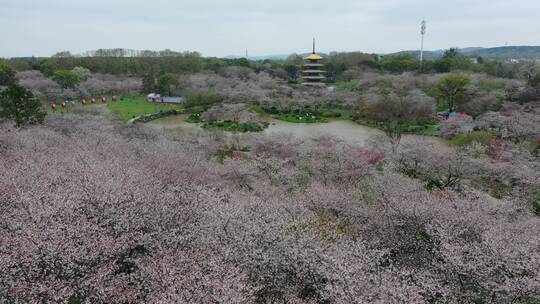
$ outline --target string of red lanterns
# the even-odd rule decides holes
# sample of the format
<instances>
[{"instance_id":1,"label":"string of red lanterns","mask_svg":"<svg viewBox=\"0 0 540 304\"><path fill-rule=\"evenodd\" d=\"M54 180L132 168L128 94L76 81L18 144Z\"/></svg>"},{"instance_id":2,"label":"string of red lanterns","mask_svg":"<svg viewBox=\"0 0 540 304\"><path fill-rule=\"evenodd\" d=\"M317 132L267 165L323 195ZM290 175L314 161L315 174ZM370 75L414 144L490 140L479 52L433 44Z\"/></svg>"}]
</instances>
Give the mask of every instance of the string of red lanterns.
<instances>
[{"instance_id":1,"label":"string of red lanterns","mask_svg":"<svg viewBox=\"0 0 540 304\"><path fill-rule=\"evenodd\" d=\"M84 97L80 101L81 105L85 106L85 105L89 103L96 104L97 102L96 98L92 98L87 101ZM76 102L71 101L67 101L65 100L60 102L60 107L63 109L67 109L69 103L73 104ZM50 105L52 111L56 111L57 109L57 103L53 101ZM102 103L107 103L108 99L107 96L102 96L100 99ZM114 94L111 98L111 102L116 102L119 98L115 95Z\"/></svg>"}]
</instances>

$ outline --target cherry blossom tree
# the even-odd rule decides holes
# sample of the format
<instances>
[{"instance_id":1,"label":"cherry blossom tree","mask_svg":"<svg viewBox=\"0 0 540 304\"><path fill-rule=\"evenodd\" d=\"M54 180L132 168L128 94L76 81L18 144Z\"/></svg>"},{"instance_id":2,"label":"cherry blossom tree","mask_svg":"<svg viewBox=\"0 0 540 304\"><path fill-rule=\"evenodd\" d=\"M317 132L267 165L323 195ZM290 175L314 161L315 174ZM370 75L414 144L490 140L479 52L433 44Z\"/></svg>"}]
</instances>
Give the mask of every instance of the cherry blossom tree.
<instances>
[{"instance_id":1,"label":"cherry blossom tree","mask_svg":"<svg viewBox=\"0 0 540 304\"><path fill-rule=\"evenodd\" d=\"M525 153L516 153L517 159L508 162L486 159L470 159L445 146L428 145L428 138L409 146L407 137L396 156L370 146L351 145L328 138L300 140L287 136L246 135L233 139L219 132L164 134L142 125L126 125L113 120L105 108L82 107L76 112L48 115L44 125L17 130L7 124L0 124L0 274L0 302L15 303L426 303L448 302L535 303L540 299L540 250L540 218L528 209L531 190L538 189L538 167ZM510 175L516 193L497 199L482 189L476 189L469 180L481 175L490 176L500 167L499 176ZM213 155L234 140L250 149L218 162ZM452 179L458 171L461 187L435 187L427 192L425 177L438 180ZM417 174L402 174L401 157Z\"/></svg>"}]
</instances>

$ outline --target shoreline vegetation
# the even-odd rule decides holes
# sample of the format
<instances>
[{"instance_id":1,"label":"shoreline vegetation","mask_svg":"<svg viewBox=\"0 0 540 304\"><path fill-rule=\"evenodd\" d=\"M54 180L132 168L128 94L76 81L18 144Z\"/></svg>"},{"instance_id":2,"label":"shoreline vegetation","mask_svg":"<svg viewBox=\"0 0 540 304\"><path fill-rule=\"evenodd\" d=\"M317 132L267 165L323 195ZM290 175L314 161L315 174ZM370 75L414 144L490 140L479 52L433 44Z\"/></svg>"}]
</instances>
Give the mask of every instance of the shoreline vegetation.
<instances>
[{"instance_id":1,"label":"shoreline vegetation","mask_svg":"<svg viewBox=\"0 0 540 304\"><path fill-rule=\"evenodd\" d=\"M333 119L344 120L349 120L363 126L384 130L384 124L367 119L353 116L352 110L341 108L335 109L327 109L319 115L303 114L273 114L267 109L252 105L246 107L260 115L261 122L257 123L247 122L236 122L228 120L216 122L206 123L199 112L203 112L205 109L197 106L187 107L185 105L155 104L147 102L144 96L132 96L130 97L122 97L119 101L113 102L109 102L105 105L122 120L130 122L147 122L173 115L177 115L193 113L186 118L186 121L192 123L203 123L202 127L206 129L221 129L225 131L236 132L259 132L264 130L269 124L265 122L268 117L292 123L300 123L311 124L326 123ZM422 124L411 122L403 126L403 134L409 134L431 136L438 136L438 121L433 120L427 123Z\"/></svg>"},{"instance_id":2,"label":"shoreline vegetation","mask_svg":"<svg viewBox=\"0 0 540 304\"><path fill-rule=\"evenodd\" d=\"M169 116L178 115L189 114L185 121L192 123L203 123L205 129L221 129L225 131L236 132L259 132L264 130L268 126L266 121L269 117L279 120L292 123L311 124L326 123L333 119L340 120L348 120L363 126L384 130L384 124L367 119L354 116L352 110L341 108L328 108L319 116L307 114L273 114L266 109L253 105L246 105L247 108L259 114L261 121L260 123L253 123L226 121L214 122L209 124L204 122L200 113L205 111L205 107L195 106L187 106L183 104L173 105L174 104L151 103L147 101L145 96L127 96L119 98L115 103L109 100L106 104L100 101L96 104L88 104L84 106L87 107L103 104L123 121L130 123L145 123ZM403 126L403 134L421 135L428 136L438 136L438 121L434 119L428 123L420 124L413 122L407 124ZM55 112L60 113L69 113L69 109L63 109L58 106ZM53 112L49 107L49 103L42 102L43 106L47 108L48 114Z\"/></svg>"},{"instance_id":3,"label":"shoreline vegetation","mask_svg":"<svg viewBox=\"0 0 540 304\"><path fill-rule=\"evenodd\" d=\"M288 122L295 123L324 123L328 122L328 119L321 117L308 114L301 115L295 114L282 114L278 115L272 115L272 118Z\"/></svg>"},{"instance_id":4,"label":"shoreline vegetation","mask_svg":"<svg viewBox=\"0 0 540 304\"><path fill-rule=\"evenodd\" d=\"M233 132L260 132L269 126L269 122L239 122L227 120L225 121L219 121L204 123L201 127L205 129L219 129L224 131Z\"/></svg>"}]
</instances>

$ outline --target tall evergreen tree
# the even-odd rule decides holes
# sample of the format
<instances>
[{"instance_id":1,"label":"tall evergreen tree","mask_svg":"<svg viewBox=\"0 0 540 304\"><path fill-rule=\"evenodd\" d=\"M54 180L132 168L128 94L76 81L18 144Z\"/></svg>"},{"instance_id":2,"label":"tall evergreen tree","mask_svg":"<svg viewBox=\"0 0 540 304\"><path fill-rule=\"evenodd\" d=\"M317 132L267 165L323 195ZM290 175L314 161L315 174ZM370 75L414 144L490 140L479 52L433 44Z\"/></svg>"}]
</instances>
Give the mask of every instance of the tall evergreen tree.
<instances>
[{"instance_id":1,"label":"tall evergreen tree","mask_svg":"<svg viewBox=\"0 0 540 304\"><path fill-rule=\"evenodd\" d=\"M153 73L149 73L145 75L142 80L142 93L146 94L153 93L154 93L155 89L155 77Z\"/></svg>"},{"instance_id":2,"label":"tall evergreen tree","mask_svg":"<svg viewBox=\"0 0 540 304\"><path fill-rule=\"evenodd\" d=\"M170 73L162 73L158 78L156 86L158 93L165 95L171 96L173 92L173 89L177 87L179 84L178 76L174 74Z\"/></svg>"},{"instance_id":3,"label":"tall evergreen tree","mask_svg":"<svg viewBox=\"0 0 540 304\"><path fill-rule=\"evenodd\" d=\"M17 84L14 84L9 87L0 93L0 118L6 119L14 121L17 127L34 124L43 123L46 113L42 110L40 102L34 98L33 94L22 86Z\"/></svg>"},{"instance_id":4,"label":"tall evergreen tree","mask_svg":"<svg viewBox=\"0 0 540 304\"><path fill-rule=\"evenodd\" d=\"M463 75L457 74L451 74L442 79L435 87L435 92L439 99L445 102L448 108L448 111L451 112L455 111L458 107L466 101L466 97L467 87L470 83L470 79Z\"/></svg>"},{"instance_id":5,"label":"tall evergreen tree","mask_svg":"<svg viewBox=\"0 0 540 304\"><path fill-rule=\"evenodd\" d=\"M8 86L14 84L16 81L16 72L13 68L6 64L4 64L0 62L0 86Z\"/></svg>"},{"instance_id":6,"label":"tall evergreen tree","mask_svg":"<svg viewBox=\"0 0 540 304\"><path fill-rule=\"evenodd\" d=\"M70 70L58 70L54 72L52 79L53 80L59 84L63 89L73 88L79 84L80 83L80 79L78 75L74 72Z\"/></svg>"}]
</instances>

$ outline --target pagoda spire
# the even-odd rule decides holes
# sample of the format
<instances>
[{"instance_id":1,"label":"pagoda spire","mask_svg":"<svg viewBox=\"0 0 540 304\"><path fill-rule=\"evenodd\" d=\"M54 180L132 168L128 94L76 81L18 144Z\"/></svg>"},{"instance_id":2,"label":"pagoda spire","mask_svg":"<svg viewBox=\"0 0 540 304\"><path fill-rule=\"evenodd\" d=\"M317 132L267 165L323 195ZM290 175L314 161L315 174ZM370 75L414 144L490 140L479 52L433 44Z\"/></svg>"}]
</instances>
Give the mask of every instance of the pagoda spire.
<instances>
[{"instance_id":1,"label":"pagoda spire","mask_svg":"<svg viewBox=\"0 0 540 304\"><path fill-rule=\"evenodd\" d=\"M304 58L305 62L302 69L302 77L303 81L302 84L306 86L324 86L326 77L324 76L325 72L323 69L324 65L322 62L323 58L316 54L316 48L315 50L316 44L315 37L313 37L313 47L312 54Z\"/></svg>"}]
</instances>

